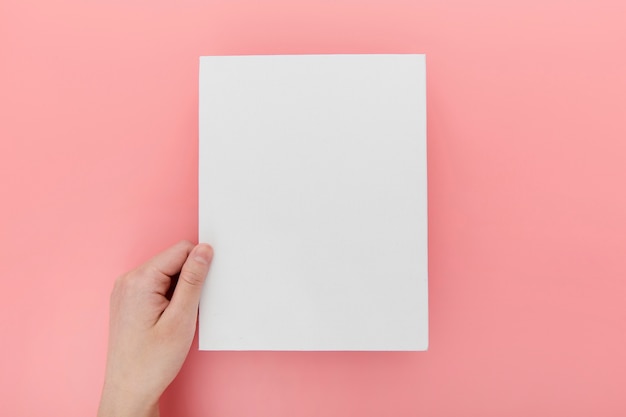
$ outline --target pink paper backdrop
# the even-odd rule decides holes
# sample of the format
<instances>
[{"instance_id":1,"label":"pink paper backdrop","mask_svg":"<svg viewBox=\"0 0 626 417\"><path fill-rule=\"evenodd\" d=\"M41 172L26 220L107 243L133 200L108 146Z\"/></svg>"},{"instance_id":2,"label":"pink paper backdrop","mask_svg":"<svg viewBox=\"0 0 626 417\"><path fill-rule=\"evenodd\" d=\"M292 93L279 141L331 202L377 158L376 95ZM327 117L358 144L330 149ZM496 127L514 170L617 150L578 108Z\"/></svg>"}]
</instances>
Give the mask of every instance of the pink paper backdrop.
<instances>
[{"instance_id":1,"label":"pink paper backdrop","mask_svg":"<svg viewBox=\"0 0 626 417\"><path fill-rule=\"evenodd\" d=\"M431 344L428 353L192 353L181 374L163 400L163 416L555 416L624 416L626 407L626 2L605 0L289 1L47 1L1 0L0 5L0 251L2 274L0 381L0 415L82 417L95 414L104 370L109 290L115 277L176 240L197 238L197 92L198 56L208 54L350 53L427 53L428 80Z\"/></svg>"}]
</instances>

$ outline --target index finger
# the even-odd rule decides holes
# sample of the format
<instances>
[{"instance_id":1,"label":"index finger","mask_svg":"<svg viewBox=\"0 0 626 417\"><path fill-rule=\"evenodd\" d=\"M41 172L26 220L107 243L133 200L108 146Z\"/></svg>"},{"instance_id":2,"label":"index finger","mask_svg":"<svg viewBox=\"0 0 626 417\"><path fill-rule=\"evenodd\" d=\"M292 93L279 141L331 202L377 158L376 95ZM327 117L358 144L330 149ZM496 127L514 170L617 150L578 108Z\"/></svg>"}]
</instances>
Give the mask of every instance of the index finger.
<instances>
[{"instance_id":1,"label":"index finger","mask_svg":"<svg viewBox=\"0 0 626 417\"><path fill-rule=\"evenodd\" d=\"M183 240L156 255L143 265L154 268L159 272L170 277L180 272L182 267L191 251L195 246L193 243L187 240Z\"/></svg>"}]
</instances>

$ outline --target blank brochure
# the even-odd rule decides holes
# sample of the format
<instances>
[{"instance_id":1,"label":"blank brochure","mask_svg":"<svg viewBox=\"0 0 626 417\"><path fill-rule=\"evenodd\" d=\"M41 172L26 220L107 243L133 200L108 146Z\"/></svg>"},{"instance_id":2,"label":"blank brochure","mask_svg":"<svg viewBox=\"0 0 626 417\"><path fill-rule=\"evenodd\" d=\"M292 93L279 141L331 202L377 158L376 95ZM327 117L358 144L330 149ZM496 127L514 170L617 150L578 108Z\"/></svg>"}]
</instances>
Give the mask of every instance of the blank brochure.
<instances>
[{"instance_id":1,"label":"blank brochure","mask_svg":"<svg viewBox=\"0 0 626 417\"><path fill-rule=\"evenodd\" d=\"M199 316L199 341L201 350L217 350L398 351L427 350L428 340L426 111L425 56L411 54L375 55L311 55L209 56L200 58L199 107L199 240L214 245L214 259L203 290Z\"/></svg>"}]
</instances>

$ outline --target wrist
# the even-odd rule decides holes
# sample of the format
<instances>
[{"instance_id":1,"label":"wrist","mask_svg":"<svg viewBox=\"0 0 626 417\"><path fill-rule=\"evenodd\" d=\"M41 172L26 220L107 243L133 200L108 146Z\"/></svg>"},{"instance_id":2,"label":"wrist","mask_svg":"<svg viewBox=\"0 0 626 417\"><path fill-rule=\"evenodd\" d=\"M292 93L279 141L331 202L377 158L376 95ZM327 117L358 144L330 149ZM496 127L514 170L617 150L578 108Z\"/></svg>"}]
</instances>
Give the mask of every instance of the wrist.
<instances>
[{"instance_id":1,"label":"wrist","mask_svg":"<svg viewBox=\"0 0 626 417\"><path fill-rule=\"evenodd\" d=\"M109 382L105 382L98 411L98 417L159 417L158 398L148 398Z\"/></svg>"}]
</instances>

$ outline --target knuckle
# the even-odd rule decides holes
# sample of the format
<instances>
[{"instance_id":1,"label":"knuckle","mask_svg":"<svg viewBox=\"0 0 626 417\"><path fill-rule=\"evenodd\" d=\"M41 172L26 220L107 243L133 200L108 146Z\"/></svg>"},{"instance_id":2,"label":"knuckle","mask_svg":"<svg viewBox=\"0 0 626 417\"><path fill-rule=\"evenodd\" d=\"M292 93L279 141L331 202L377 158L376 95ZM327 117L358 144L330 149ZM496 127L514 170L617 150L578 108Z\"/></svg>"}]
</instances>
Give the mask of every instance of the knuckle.
<instances>
[{"instance_id":1,"label":"knuckle","mask_svg":"<svg viewBox=\"0 0 626 417\"><path fill-rule=\"evenodd\" d=\"M154 286L158 287L171 284L171 277L161 273L157 274L155 274L151 276L151 280Z\"/></svg>"},{"instance_id":2,"label":"knuckle","mask_svg":"<svg viewBox=\"0 0 626 417\"><path fill-rule=\"evenodd\" d=\"M141 276L148 276L155 273L156 269L153 265L149 263L145 263L137 268L134 272L134 275Z\"/></svg>"},{"instance_id":3,"label":"knuckle","mask_svg":"<svg viewBox=\"0 0 626 417\"><path fill-rule=\"evenodd\" d=\"M194 286L201 286L204 281L204 275L201 271L194 269L188 269L181 274L180 279L184 280L188 284Z\"/></svg>"},{"instance_id":4,"label":"knuckle","mask_svg":"<svg viewBox=\"0 0 626 417\"><path fill-rule=\"evenodd\" d=\"M124 285L125 285L125 283L128 279L129 272L125 274L121 275L116 278L115 283L114 285L117 287Z\"/></svg>"},{"instance_id":5,"label":"knuckle","mask_svg":"<svg viewBox=\"0 0 626 417\"><path fill-rule=\"evenodd\" d=\"M127 292L128 274L123 274L125 275L118 276L115 280L113 287L110 293L109 299L110 305L114 305L118 303L120 299L124 297L125 293Z\"/></svg>"},{"instance_id":6,"label":"knuckle","mask_svg":"<svg viewBox=\"0 0 626 417\"><path fill-rule=\"evenodd\" d=\"M118 292L124 294L135 292L141 289L142 283L146 280L141 278L151 275L150 266L142 265L136 269L121 276L117 278L114 288L114 292Z\"/></svg>"},{"instance_id":7,"label":"knuckle","mask_svg":"<svg viewBox=\"0 0 626 417\"><path fill-rule=\"evenodd\" d=\"M112 294L115 294L120 292L124 290L124 289L128 284L128 274L123 274L125 275L118 276L115 281L113 287Z\"/></svg>"},{"instance_id":8,"label":"knuckle","mask_svg":"<svg viewBox=\"0 0 626 417\"><path fill-rule=\"evenodd\" d=\"M187 248L187 250L191 250L195 245L189 240L185 239L178 242L177 245Z\"/></svg>"}]
</instances>

